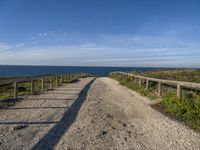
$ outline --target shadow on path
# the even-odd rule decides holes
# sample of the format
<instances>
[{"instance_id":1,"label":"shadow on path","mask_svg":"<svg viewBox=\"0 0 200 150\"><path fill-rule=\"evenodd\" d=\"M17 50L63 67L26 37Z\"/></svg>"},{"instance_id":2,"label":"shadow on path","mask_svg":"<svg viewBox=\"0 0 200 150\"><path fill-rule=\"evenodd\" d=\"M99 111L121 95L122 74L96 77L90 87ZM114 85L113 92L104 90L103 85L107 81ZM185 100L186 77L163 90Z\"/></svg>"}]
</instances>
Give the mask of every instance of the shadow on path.
<instances>
[{"instance_id":1,"label":"shadow on path","mask_svg":"<svg viewBox=\"0 0 200 150\"><path fill-rule=\"evenodd\" d=\"M28 98L30 99L26 98L26 102L28 100L32 101L34 100L38 101L36 100L40 101L38 100L52 101L71 101L75 99L71 98L62 98L64 99L58 98L47 98L49 97L45 98L46 97L42 98L36 98L38 97L34 98Z\"/></svg>"},{"instance_id":2,"label":"shadow on path","mask_svg":"<svg viewBox=\"0 0 200 150\"><path fill-rule=\"evenodd\" d=\"M43 125L50 124L56 124L60 122L58 121L41 121L29 122L23 121L19 121L17 122L1 122L0 125L41 125L45 124Z\"/></svg>"},{"instance_id":3,"label":"shadow on path","mask_svg":"<svg viewBox=\"0 0 200 150\"><path fill-rule=\"evenodd\" d=\"M24 110L31 109L29 110L34 109L64 109L69 107L19 107L15 108L17 107L13 108L9 107L11 108L0 108L0 110L17 110L22 109L20 110L26 109Z\"/></svg>"},{"instance_id":4,"label":"shadow on path","mask_svg":"<svg viewBox=\"0 0 200 150\"><path fill-rule=\"evenodd\" d=\"M70 107L64 114L59 123L54 126L45 136L41 139L40 140L35 146L33 146L32 150L49 150L54 149L54 146L58 143L61 138L66 132L68 129L73 123L75 121L79 111L82 105L86 99L87 93L90 87L94 81L96 79L94 79L90 81L79 94L78 97Z\"/></svg>"},{"instance_id":5,"label":"shadow on path","mask_svg":"<svg viewBox=\"0 0 200 150\"><path fill-rule=\"evenodd\" d=\"M43 93L39 95L62 95L73 96L78 92L74 93L76 92L72 93L68 93L66 92L60 93L56 93L53 92L49 93Z\"/></svg>"}]
</instances>

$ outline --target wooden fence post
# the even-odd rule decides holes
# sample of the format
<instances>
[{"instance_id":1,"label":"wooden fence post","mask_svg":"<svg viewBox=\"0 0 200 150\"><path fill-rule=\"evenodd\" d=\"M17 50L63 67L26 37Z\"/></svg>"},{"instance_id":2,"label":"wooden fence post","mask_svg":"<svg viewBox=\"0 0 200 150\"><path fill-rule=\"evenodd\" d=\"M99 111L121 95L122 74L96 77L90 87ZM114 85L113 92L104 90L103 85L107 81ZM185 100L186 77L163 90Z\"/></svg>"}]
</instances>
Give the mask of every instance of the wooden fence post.
<instances>
[{"instance_id":1,"label":"wooden fence post","mask_svg":"<svg viewBox=\"0 0 200 150\"><path fill-rule=\"evenodd\" d=\"M16 82L14 82L14 99L17 99L18 97L18 83Z\"/></svg>"},{"instance_id":2,"label":"wooden fence post","mask_svg":"<svg viewBox=\"0 0 200 150\"><path fill-rule=\"evenodd\" d=\"M158 96L160 97L162 94L162 86L161 82L158 82Z\"/></svg>"},{"instance_id":3,"label":"wooden fence post","mask_svg":"<svg viewBox=\"0 0 200 150\"><path fill-rule=\"evenodd\" d=\"M143 86L142 85L142 78L139 78L139 87Z\"/></svg>"},{"instance_id":4,"label":"wooden fence post","mask_svg":"<svg viewBox=\"0 0 200 150\"><path fill-rule=\"evenodd\" d=\"M181 85L179 84L177 84L177 97L180 98L181 96Z\"/></svg>"},{"instance_id":5,"label":"wooden fence post","mask_svg":"<svg viewBox=\"0 0 200 150\"><path fill-rule=\"evenodd\" d=\"M34 80L31 80L31 94L34 94Z\"/></svg>"},{"instance_id":6,"label":"wooden fence post","mask_svg":"<svg viewBox=\"0 0 200 150\"><path fill-rule=\"evenodd\" d=\"M61 76L61 85L63 82L63 76Z\"/></svg>"},{"instance_id":7,"label":"wooden fence post","mask_svg":"<svg viewBox=\"0 0 200 150\"><path fill-rule=\"evenodd\" d=\"M146 90L148 90L149 84L149 80L147 78L146 80Z\"/></svg>"},{"instance_id":8,"label":"wooden fence post","mask_svg":"<svg viewBox=\"0 0 200 150\"><path fill-rule=\"evenodd\" d=\"M115 75L120 78L122 79L127 78L132 82L136 83L141 87L146 80L146 90L148 90L150 88L151 82L155 82L156 83L158 87L157 88L157 94L158 96L162 96L163 94L163 90L165 90L161 87L164 85L171 86L173 85L177 86L176 96L179 98L181 98L182 94L182 88L186 87L192 90L199 90L200 88L200 84L198 83L183 82L179 81L167 80L163 79L149 78L144 76L140 76L133 74L129 74L121 72L111 72L110 75Z\"/></svg>"},{"instance_id":9,"label":"wooden fence post","mask_svg":"<svg viewBox=\"0 0 200 150\"><path fill-rule=\"evenodd\" d=\"M44 88L45 84L44 86L45 82L44 84L44 78L41 79L42 87L42 91L44 91L45 87Z\"/></svg>"},{"instance_id":10,"label":"wooden fence post","mask_svg":"<svg viewBox=\"0 0 200 150\"><path fill-rule=\"evenodd\" d=\"M53 80L51 76L50 79L50 89L53 89Z\"/></svg>"},{"instance_id":11,"label":"wooden fence post","mask_svg":"<svg viewBox=\"0 0 200 150\"><path fill-rule=\"evenodd\" d=\"M58 86L58 81L59 83L57 75L56 78L56 86Z\"/></svg>"}]
</instances>

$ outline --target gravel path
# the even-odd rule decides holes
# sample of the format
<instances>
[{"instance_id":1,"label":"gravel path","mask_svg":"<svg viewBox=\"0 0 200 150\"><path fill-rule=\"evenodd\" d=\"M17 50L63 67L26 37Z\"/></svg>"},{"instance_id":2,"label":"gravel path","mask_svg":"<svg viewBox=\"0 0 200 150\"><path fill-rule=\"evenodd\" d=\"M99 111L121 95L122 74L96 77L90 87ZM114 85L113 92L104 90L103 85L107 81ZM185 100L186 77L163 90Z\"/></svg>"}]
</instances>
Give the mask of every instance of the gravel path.
<instances>
[{"instance_id":1,"label":"gravel path","mask_svg":"<svg viewBox=\"0 0 200 150\"><path fill-rule=\"evenodd\" d=\"M110 149L123 150L127 149L142 150L183 150L187 149L196 150L200 150L200 134L165 116L155 110L150 106L151 102L149 99L142 96L137 93L126 88L118 84L118 82L108 78L97 78L89 91L86 101L81 108L79 114L75 123L71 126L69 131L63 136L56 148L59 149L103 149Z\"/></svg>"},{"instance_id":2,"label":"gravel path","mask_svg":"<svg viewBox=\"0 0 200 150\"><path fill-rule=\"evenodd\" d=\"M35 150L40 149L103 149L113 149L120 150L124 149L145 150L176 150L183 149L200 150L200 134L186 127L182 124L167 117L153 109L150 105L151 101L135 92L128 89L118 84L118 82L108 78L97 78L93 83L93 78L87 78L75 83L65 85L53 91L49 91L44 94L36 96L31 96L19 103L14 107L8 110L0 110L0 125L1 141L0 149L31 149ZM22 122L26 122L26 126L19 126Z\"/></svg>"},{"instance_id":3,"label":"gravel path","mask_svg":"<svg viewBox=\"0 0 200 150\"><path fill-rule=\"evenodd\" d=\"M74 115L66 114L71 107L74 103L74 101L81 97L80 91L84 89L87 84L91 82L93 78L87 78L85 79L81 79L77 82L64 85L54 90L45 92L42 94L33 96L29 96L22 101L18 103L13 107L7 108L9 109L0 110L0 149L13 150L17 149L18 150L26 149L30 149L37 145L43 138L44 137L50 133L52 128L56 128L55 132L51 137L50 141L46 141L44 149L52 148L54 143L53 142L56 135L58 140L62 134L58 133L56 127L59 125L61 131L67 130L67 129L73 122L69 118ZM64 128L61 127L67 122L63 118L64 115L68 122L68 126L64 125L66 127ZM43 149L43 148L38 146L38 149ZM34 148L37 149L37 147Z\"/></svg>"}]
</instances>

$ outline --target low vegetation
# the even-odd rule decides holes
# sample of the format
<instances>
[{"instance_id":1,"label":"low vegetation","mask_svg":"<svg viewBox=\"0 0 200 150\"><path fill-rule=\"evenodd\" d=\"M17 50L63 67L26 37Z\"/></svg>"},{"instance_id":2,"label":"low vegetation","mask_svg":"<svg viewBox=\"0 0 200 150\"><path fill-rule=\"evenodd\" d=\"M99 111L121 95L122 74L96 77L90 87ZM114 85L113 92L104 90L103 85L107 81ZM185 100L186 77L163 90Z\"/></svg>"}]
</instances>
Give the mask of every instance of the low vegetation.
<instances>
[{"instance_id":1,"label":"low vegetation","mask_svg":"<svg viewBox=\"0 0 200 150\"><path fill-rule=\"evenodd\" d=\"M163 98L161 102L160 103L164 108L164 110L168 113L169 113L183 120L187 123L191 125L196 129L200 130L200 96L195 94L191 95L191 97L183 97L180 99L176 97L176 94L172 93L170 93L163 97Z\"/></svg>"},{"instance_id":2,"label":"low vegetation","mask_svg":"<svg viewBox=\"0 0 200 150\"><path fill-rule=\"evenodd\" d=\"M4 85L0 85L0 108L3 107L5 107L13 105L17 100L14 100L13 97L14 89L14 85L12 84L8 84ZM22 97L30 94L31 92L31 83L29 82L18 83L18 94L19 98L23 98ZM42 89L41 80L36 80L34 84L34 94L38 94L40 93ZM63 83L68 83L73 82L77 80L77 78L66 78L68 79L63 79ZM45 79L45 89L48 90L50 86L50 81L47 77L47 79ZM53 82L53 87L57 86L56 85L56 80L54 77ZM10 78L5 78L8 80L10 80ZM4 78L3 78L4 80L6 79ZM12 79L14 79L13 77Z\"/></svg>"},{"instance_id":3,"label":"low vegetation","mask_svg":"<svg viewBox=\"0 0 200 150\"><path fill-rule=\"evenodd\" d=\"M200 83L200 70L198 69L164 69L160 70L148 71L143 72L133 71L132 73L148 77L156 78L161 79L173 80L180 81L191 82Z\"/></svg>"},{"instance_id":4,"label":"low vegetation","mask_svg":"<svg viewBox=\"0 0 200 150\"><path fill-rule=\"evenodd\" d=\"M200 130L200 92L198 91L193 91L186 89L183 90L181 98L177 98L176 93L176 88L172 86L163 85L162 89L163 92L162 97L157 97L157 84L152 82L149 83L149 88L147 89L146 90L145 85L142 81L142 86L140 87L138 83L138 81L132 80L129 78L123 78L122 76L118 75L114 75L110 76L110 77L118 81L119 81L120 84L125 86L144 95L149 97L151 99L162 99L155 105L160 106L158 107L162 109L162 111L175 117L185 122L190 126L195 129ZM200 82L200 72L199 70L187 69L175 69L173 70L161 70L142 72L135 72L134 70L134 74L142 75L144 76L169 80L176 80L190 82Z\"/></svg>"}]
</instances>

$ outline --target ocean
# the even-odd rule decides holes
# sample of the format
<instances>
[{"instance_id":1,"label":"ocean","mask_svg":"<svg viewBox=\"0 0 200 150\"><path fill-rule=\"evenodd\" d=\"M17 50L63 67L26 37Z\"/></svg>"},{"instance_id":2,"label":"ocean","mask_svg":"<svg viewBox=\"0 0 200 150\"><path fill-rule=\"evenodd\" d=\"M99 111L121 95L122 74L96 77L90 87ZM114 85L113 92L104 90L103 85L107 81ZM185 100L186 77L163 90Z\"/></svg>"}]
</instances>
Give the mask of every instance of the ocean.
<instances>
[{"instance_id":1,"label":"ocean","mask_svg":"<svg viewBox=\"0 0 200 150\"><path fill-rule=\"evenodd\" d=\"M5 77L12 76L26 76L45 75L55 75L68 73L72 73L83 72L92 74L98 76L106 76L111 72L116 71L120 71L129 72L134 70L141 71L146 71L151 70L158 69L160 68L152 68L134 67L91 67L73 66L16 66L4 65L0 65L0 76L7 76Z\"/></svg>"}]
</instances>

